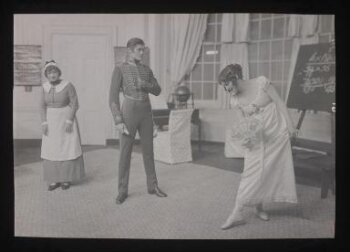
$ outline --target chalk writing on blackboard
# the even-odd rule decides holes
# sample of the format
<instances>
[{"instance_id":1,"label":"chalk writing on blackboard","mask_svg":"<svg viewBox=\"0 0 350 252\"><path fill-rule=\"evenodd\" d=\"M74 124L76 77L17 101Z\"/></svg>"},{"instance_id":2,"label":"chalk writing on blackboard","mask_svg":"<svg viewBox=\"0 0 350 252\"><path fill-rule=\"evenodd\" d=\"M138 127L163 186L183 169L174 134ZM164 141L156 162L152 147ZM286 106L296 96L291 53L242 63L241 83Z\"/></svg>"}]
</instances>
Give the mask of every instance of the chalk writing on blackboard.
<instances>
[{"instance_id":1,"label":"chalk writing on blackboard","mask_svg":"<svg viewBox=\"0 0 350 252\"><path fill-rule=\"evenodd\" d=\"M306 109L328 111L330 110L332 102L334 102L336 89L335 66L335 47L334 43L321 43L323 44L304 45L300 47L297 59L287 104L289 108Z\"/></svg>"},{"instance_id":2,"label":"chalk writing on blackboard","mask_svg":"<svg viewBox=\"0 0 350 252\"><path fill-rule=\"evenodd\" d=\"M331 93L335 92L335 76L333 75L329 76L329 72L331 71L331 65L335 64L334 50L334 46L330 46L328 51L320 55L318 52L314 52L308 60L306 64L306 67L301 74L303 74L303 79L304 83L302 85L304 94L315 91L316 88L323 88L326 93Z\"/></svg>"}]
</instances>

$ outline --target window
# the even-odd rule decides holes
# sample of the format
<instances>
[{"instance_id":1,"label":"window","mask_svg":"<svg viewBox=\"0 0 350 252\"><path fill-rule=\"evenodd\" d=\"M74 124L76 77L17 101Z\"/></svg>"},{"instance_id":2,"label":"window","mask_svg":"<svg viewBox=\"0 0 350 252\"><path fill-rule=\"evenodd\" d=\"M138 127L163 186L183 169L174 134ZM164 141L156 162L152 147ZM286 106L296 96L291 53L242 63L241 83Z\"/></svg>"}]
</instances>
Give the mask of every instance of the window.
<instances>
[{"instance_id":1,"label":"window","mask_svg":"<svg viewBox=\"0 0 350 252\"><path fill-rule=\"evenodd\" d=\"M217 99L217 77L219 73L220 61L220 51L221 29L221 24L222 14L209 14L207 28L202 46L199 57L192 71L185 79L186 82L193 93L196 104L199 102L203 102L207 104L215 102Z\"/></svg>"}]
</instances>

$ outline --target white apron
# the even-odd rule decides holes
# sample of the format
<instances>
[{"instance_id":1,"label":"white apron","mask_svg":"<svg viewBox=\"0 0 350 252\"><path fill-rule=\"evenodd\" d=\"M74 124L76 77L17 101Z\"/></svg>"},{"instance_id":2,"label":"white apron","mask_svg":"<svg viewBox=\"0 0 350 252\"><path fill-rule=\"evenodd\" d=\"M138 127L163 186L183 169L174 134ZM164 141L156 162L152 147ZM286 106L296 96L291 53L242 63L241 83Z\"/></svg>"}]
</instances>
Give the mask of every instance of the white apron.
<instances>
[{"instance_id":1,"label":"white apron","mask_svg":"<svg viewBox=\"0 0 350 252\"><path fill-rule=\"evenodd\" d=\"M41 158L53 161L63 161L76 159L78 157L82 154L79 131L76 119L74 117L73 124L73 129L71 133L67 133L65 130L65 123L68 114L71 108L68 106L60 108L47 108L48 135L49 136L43 135L42 139Z\"/></svg>"}]
</instances>

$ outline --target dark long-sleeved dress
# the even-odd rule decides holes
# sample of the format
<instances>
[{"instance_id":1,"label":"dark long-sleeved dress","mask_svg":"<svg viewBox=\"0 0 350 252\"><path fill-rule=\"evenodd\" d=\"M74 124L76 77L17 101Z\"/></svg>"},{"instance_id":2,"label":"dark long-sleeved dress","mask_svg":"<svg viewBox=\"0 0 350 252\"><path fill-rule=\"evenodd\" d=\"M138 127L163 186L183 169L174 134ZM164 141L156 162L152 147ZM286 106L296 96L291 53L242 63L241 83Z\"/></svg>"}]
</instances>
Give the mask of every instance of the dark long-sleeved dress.
<instances>
[{"instance_id":1,"label":"dark long-sleeved dress","mask_svg":"<svg viewBox=\"0 0 350 252\"><path fill-rule=\"evenodd\" d=\"M44 83L41 96L40 103L41 119L43 123L47 122L48 126L48 134L42 136L41 158L43 159L43 173L44 181L49 183L62 182L71 182L79 180L84 177L85 173L79 130L77 121L75 115L79 106L76 91L73 85L65 80L56 85L52 85L48 82ZM73 130L69 133L65 131L66 123L73 123Z\"/></svg>"}]
</instances>

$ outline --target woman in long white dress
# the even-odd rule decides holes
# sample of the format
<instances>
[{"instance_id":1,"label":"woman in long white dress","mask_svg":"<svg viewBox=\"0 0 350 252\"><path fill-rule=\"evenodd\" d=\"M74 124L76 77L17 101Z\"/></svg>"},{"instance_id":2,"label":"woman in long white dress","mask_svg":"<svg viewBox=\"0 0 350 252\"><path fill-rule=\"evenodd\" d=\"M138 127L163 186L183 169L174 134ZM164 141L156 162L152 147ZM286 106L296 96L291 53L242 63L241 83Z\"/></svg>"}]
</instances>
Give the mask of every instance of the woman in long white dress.
<instances>
[{"instance_id":1,"label":"woman in long white dress","mask_svg":"<svg viewBox=\"0 0 350 252\"><path fill-rule=\"evenodd\" d=\"M236 64L232 64L225 67L221 72L219 78L219 82L231 96L231 104L241 110L242 120L254 120L258 122L258 126L254 134L255 138L248 137L240 140L240 144L246 149L244 157L244 168L236 197L235 204L232 212L221 228L227 229L237 225L245 223L242 212L244 206L254 206L258 217L265 221L269 220L269 216L263 209L263 203L274 202L282 202L297 203L296 187L290 140L290 136L296 136L297 132L294 127L286 106L266 77L262 76L253 79L245 80L242 79L242 69L240 65Z\"/></svg>"},{"instance_id":2,"label":"woman in long white dress","mask_svg":"<svg viewBox=\"0 0 350 252\"><path fill-rule=\"evenodd\" d=\"M62 72L54 60L46 63L44 73L48 80L47 82L43 83L40 104L40 111L42 123L42 138L41 157L43 160L43 173L44 181L48 183L48 190L51 191L59 187L65 190L71 187L71 183L82 179L85 175L83 155L82 150L78 125L75 114L79 107L77 94L73 84L60 78Z\"/></svg>"}]
</instances>

